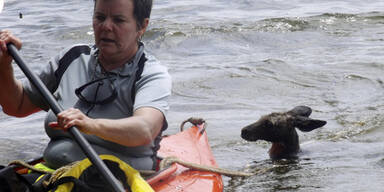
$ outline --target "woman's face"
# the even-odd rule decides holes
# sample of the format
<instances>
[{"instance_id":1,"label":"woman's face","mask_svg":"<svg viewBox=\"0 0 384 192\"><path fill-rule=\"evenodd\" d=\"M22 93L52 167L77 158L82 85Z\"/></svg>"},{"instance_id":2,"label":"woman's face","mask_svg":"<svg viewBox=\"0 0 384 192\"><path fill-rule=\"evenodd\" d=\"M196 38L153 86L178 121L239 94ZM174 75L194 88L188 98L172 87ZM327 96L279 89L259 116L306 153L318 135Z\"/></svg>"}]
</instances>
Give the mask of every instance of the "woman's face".
<instances>
[{"instance_id":1,"label":"woman's face","mask_svg":"<svg viewBox=\"0 0 384 192\"><path fill-rule=\"evenodd\" d=\"M124 60L126 61L135 55L138 47L137 42L138 38L144 33L145 28L138 30L137 28L136 21L133 15L133 11L134 9L132 0L97 0L95 7L93 19L93 27L95 35L95 40L96 44L99 49L99 56L107 60Z\"/></svg>"}]
</instances>

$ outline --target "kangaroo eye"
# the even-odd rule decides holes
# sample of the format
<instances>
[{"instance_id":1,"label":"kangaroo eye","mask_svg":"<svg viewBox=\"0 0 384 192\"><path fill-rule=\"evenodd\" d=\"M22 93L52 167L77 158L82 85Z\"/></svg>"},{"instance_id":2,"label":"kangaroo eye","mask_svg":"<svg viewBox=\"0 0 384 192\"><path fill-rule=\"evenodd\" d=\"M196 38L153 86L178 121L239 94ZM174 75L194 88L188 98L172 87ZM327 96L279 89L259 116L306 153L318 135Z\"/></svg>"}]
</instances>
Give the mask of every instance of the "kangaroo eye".
<instances>
[{"instance_id":1,"label":"kangaroo eye","mask_svg":"<svg viewBox=\"0 0 384 192\"><path fill-rule=\"evenodd\" d=\"M273 123L271 121L267 120L265 122L265 126L268 127L273 127Z\"/></svg>"}]
</instances>

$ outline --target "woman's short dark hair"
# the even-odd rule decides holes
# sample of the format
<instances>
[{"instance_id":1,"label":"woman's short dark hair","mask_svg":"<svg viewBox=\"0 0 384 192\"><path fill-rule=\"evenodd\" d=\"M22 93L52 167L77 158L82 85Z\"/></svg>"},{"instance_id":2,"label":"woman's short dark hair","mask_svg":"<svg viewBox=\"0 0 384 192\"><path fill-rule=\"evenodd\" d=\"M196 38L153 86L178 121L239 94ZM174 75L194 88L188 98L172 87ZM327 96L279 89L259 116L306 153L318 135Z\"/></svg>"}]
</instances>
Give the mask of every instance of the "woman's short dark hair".
<instances>
[{"instance_id":1,"label":"woman's short dark hair","mask_svg":"<svg viewBox=\"0 0 384 192\"><path fill-rule=\"evenodd\" d=\"M152 0L133 0L134 6L134 12L133 14L136 20L138 29L141 29L145 19L150 17L151 12L152 8Z\"/></svg>"},{"instance_id":2,"label":"woman's short dark hair","mask_svg":"<svg viewBox=\"0 0 384 192\"><path fill-rule=\"evenodd\" d=\"M133 14L135 18L137 24L137 28L140 29L141 29L145 19L148 18L150 18L151 11L152 9L152 5L153 1L151 0L130 0L132 1L134 6L134 10ZM95 4L93 5L97 6L96 5L97 0L94 0Z\"/></svg>"}]
</instances>

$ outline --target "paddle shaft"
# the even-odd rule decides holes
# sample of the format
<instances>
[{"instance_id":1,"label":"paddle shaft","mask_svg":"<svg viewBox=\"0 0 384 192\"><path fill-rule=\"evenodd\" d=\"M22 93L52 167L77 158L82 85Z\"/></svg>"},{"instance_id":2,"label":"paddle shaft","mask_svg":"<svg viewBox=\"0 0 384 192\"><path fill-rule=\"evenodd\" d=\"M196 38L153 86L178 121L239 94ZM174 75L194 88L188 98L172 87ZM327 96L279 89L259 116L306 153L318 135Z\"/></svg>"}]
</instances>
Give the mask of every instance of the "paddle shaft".
<instances>
[{"instance_id":1,"label":"paddle shaft","mask_svg":"<svg viewBox=\"0 0 384 192\"><path fill-rule=\"evenodd\" d=\"M85 154L96 167L102 175L116 192L123 192L125 191L122 186L105 164L99 157L93 148L76 127L72 127L68 129L70 133L78 144ZM62 107L61 107L53 96L37 75L33 73L25 63L18 53L17 48L12 44L7 44L8 51L20 68L24 73L29 80L37 89L43 97L50 107L51 109L56 115L62 111L63 111Z\"/></svg>"}]
</instances>

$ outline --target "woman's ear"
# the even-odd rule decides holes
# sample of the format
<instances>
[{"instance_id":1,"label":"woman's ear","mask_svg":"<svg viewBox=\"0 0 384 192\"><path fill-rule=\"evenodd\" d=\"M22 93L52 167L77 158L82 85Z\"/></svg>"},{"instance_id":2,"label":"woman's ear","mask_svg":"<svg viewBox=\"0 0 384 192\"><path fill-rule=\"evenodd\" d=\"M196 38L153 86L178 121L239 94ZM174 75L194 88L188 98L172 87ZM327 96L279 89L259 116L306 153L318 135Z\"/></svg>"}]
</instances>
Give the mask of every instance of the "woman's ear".
<instances>
[{"instance_id":1,"label":"woman's ear","mask_svg":"<svg viewBox=\"0 0 384 192\"><path fill-rule=\"evenodd\" d=\"M141 38L144 34L149 23L149 18L145 18L141 26L141 29L139 31L139 37L141 40Z\"/></svg>"}]
</instances>

